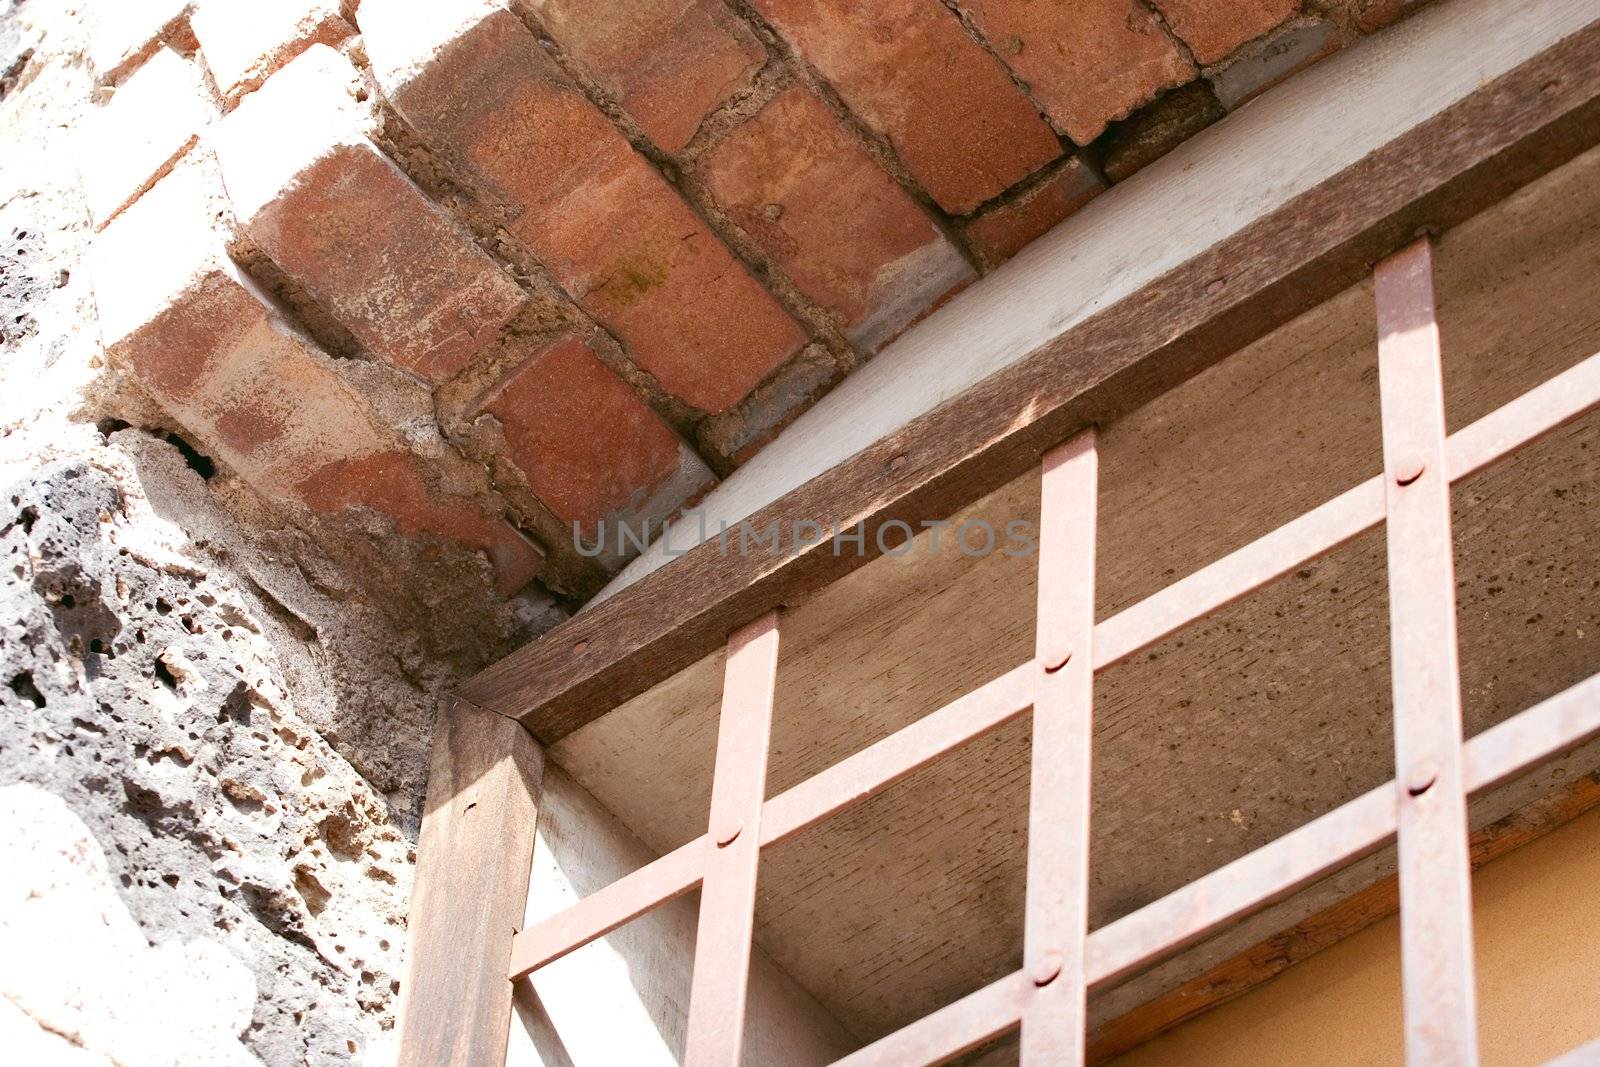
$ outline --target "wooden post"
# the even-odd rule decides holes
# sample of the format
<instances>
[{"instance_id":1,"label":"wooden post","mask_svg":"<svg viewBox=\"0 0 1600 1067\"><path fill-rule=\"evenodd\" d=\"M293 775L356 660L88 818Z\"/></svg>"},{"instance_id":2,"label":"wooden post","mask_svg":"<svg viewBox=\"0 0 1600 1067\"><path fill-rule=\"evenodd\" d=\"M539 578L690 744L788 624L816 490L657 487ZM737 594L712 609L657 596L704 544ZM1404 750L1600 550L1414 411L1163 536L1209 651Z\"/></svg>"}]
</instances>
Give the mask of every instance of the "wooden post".
<instances>
[{"instance_id":1,"label":"wooden post","mask_svg":"<svg viewBox=\"0 0 1600 1067\"><path fill-rule=\"evenodd\" d=\"M440 713L434 734L428 790L409 919L410 943L400 1011L399 1067L504 1067L511 1016L513 984L506 978L513 935L522 924L533 854L537 805L543 770L543 752L526 729L513 720L458 699Z\"/></svg>"}]
</instances>

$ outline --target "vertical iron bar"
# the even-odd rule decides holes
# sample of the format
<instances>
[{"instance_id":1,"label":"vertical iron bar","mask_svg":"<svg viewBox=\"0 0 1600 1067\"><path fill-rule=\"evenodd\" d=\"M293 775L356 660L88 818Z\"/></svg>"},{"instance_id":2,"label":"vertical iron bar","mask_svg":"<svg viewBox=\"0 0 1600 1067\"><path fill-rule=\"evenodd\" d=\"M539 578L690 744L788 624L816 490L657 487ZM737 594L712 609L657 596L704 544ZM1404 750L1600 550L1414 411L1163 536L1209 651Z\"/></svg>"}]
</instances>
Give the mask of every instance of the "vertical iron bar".
<instances>
[{"instance_id":1,"label":"vertical iron bar","mask_svg":"<svg viewBox=\"0 0 1600 1067\"><path fill-rule=\"evenodd\" d=\"M1083 1064L1086 1017L1085 954L1087 930L1092 731L1094 602L1098 459L1096 430L1090 428L1044 458L1039 543L1037 623L1024 958L1024 970L1035 989L1022 1015L1021 1062L1026 1066Z\"/></svg>"},{"instance_id":2,"label":"vertical iron bar","mask_svg":"<svg viewBox=\"0 0 1600 1067\"><path fill-rule=\"evenodd\" d=\"M1430 241L1424 237L1380 263L1375 273L1386 497L1399 850L1406 1062L1414 1067L1476 1064L1477 1047L1468 829L1462 777L1462 725L1451 526L1440 343L1435 305Z\"/></svg>"},{"instance_id":3,"label":"vertical iron bar","mask_svg":"<svg viewBox=\"0 0 1600 1067\"><path fill-rule=\"evenodd\" d=\"M712 792L707 849L692 979L685 1057L687 1067L736 1067L740 1063L748 984L760 848L760 815L764 798L779 646L778 613L774 611L735 632L729 639Z\"/></svg>"}]
</instances>

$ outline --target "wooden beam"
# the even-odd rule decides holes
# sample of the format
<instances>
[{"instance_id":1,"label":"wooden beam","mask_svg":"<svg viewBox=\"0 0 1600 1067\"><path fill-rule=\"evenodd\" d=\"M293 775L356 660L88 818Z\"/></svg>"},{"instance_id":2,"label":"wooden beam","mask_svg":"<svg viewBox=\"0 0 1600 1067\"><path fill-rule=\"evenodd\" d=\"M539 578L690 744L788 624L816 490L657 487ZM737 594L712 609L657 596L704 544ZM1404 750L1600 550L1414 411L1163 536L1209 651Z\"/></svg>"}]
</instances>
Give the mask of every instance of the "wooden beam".
<instances>
[{"instance_id":1,"label":"wooden beam","mask_svg":"<svg viewBox=\"0 0 1600 1067\"><path fill-rule=\"evenodd\" d=\"M512 1010L513 984L505 977L513 935L522 924L534 847L537 806L543 771L543 753L526 729L511 719L458 700L440 713L434 733L429 782L408 925L410 940L400 1015L399 1067L503 1067Z\"/></svg>"},{"instance_id":2,"label":"wooden beam","mask_svg":"<svg viewBox=\"0 0 1600 1067\"><path fill-rule=\"evenodd\" d=\"M1600 24L1590 22L1463 97L1124 297L1066 329L977 384L756 511L749 519L757 527L800 518L867 531L867 555L836 554L828 541L779 556L723 554L714 541L703 544L466 682L460 691L469 701L518 717L549 744L718 648L727 633L779 605L793 603L871 558L883 524L942 518L1036 464L1043 452L1092 422L1107 422L1162 393L1366 276L1376 261L1424 231L1450 228L1600 141Z\"/></svg>"}]
</instances>

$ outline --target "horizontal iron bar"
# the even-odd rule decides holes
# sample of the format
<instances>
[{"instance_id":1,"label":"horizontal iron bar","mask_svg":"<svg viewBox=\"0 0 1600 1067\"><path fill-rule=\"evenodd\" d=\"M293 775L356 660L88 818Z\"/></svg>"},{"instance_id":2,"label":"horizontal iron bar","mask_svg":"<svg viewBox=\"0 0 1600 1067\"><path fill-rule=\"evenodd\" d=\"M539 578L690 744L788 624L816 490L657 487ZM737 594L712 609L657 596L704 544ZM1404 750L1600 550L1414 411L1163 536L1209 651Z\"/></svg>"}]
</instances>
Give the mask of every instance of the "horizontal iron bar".
<instances>
[{"instance_id":1,"label":"horizontal iron bar","mask_svg":"<svg viewBox=\"0 0 1600 1067\"><path fill-rule=\"evenodd\" d=\"M702 880L709 835L702 835L588 896L559 913L513 935L509 978L516 980L613 931L649 911L694 889Z\"/></svg>"},{"instance_id":2,"label":"horizontal iron bar","mask_svg":"<svg viewBox=\"0 0 1600 1067\"><path fill-rule=\"evenodd\" d=\"M1398 821L1393 780L1142 908L1091 933L1088 948L1087 975L1091 988L1103 987L1136 970L1187 946L1228 921L1243 917L1383 846L1394 837ZM1600 678L1598 674L1470 739L1464 747L1464 785L1468 792L1482 791L1600 734ZM916 1065L940 1063L1017 1026L1032 988L1026 974L1019 970L839 1061L852 1067L870 1064Z\"/></svg>"},{"instance_id":3,"label":"horizontal iron bar","mask_svg":"<svg viewBox=\"0 0 1600 1067\"><path fill-rule=\"evenodd\" d=\"M1028 662L765 802L760 829L762 847L780 842L900 780L962 744L1028 711L1033 697L1033 663ZM515 935L509 975L517 979L614 930L656 906L689 892L700 883L709 836L704 834L587 897L558 914Z\"/></svg>"},{"instance_id":4,"label":"horizontal iron bar","mask_svg":"<svg viewBox=\"0 0 1600 1067\"><path fill-rule=\"evenodd\" d=\"M1036 988L1023 970L1019 970L951 1004L928 1015L887 1037L835 1062L835 1067L907 1067L914 1064L935 1064L970 1051L1014 1027Z\"/></svg>"},{"instance_id":5,"label":"horizontal iron bar","mask_svg":"<svg viewBox=\"0 0 1600 1067\"><path fill-rule=\"evenodd\" d=\"M1190 624L1226 606L1382 523L1385 512L1384 477L1378 475L1098 624L1095 631L1094 658L1097 671L1112 666ZM1600 355L1596 353L1451 436L1445 444L1449 479L1453 482L1475 473L1508 453L1545 435L1600 401Z\"/></svg>"},{"instance_id":6,"label":"horizontal iron bar","mask_svg":"<svg viewBox=\"0 0 1600 1067\"><path fill-rule=\"evenodd\" d=\"M1113 665L1381 523L1384 513L1383 478L1377 476L1095 626L1093 652L1096 671ZM774 845L891 785L957 747L1029 710L1033 693L1033 663L1027 662L764 803L761 845ZM697 838L514 937L510 975L518 979L699 885L708 837ZM1600 402L1600 354L1595 354L1452 435L1446 445L1450 480L1466 478L1519 447L1535 440Z\"/></svg>"}]
</instances>

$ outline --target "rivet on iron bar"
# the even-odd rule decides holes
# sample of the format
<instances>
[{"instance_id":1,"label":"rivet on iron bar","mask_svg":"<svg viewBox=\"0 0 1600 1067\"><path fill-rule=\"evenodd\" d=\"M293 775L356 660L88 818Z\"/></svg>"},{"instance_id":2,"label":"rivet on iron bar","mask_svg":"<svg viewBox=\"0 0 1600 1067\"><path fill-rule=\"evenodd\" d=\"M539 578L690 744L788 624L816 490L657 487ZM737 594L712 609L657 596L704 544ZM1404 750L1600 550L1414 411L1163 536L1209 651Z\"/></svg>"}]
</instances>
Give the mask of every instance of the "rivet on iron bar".
<instances>
[{"instance_id":1,"label":"rivet on iron bar","mask_svg":"<svg viewBox=\"0 0 1600 1067\"><path fill-rule=\"evenodd\" d=\"M741 834L743 827L742 821L731 821L720 826L716 836L716 840L719 847L726 847L732 844Z\"/></svg>"},{"instance_id":2,"label":"rivet on iron bar","mask_svg":"<svg viewBox=\"0 0 1600 1067\"><path fill-rule=\"evenodd\" d=\"M1069 651L1052 662L1045 665L1045 673L1052 674L1056 673L1062 669L1071 661L1073 653Z\"/></svg>"},{"instance_id":3,"label":"rivet on iron bar","mask_svg":"<svg viewBox=\"0 0 1600 1067\"><path fill-rule=\"evenodd\" d=\"M1061 973L1064 963L1062 953L1055 951L1047 951L1039 958L1032 971L1031 975L1034 985L1041 988L1048 985L1056 979Z\"/></svg>"},{"instance_id":4,"label":"rivet on iron bar","mask_svg":"<svg viewBox=\"0 0 1600 1067\"><path fill-rule=\"evenodd\" d=\"M1396 476L1397 485L1404 487L1412 484L1419 480L1426 471L1426 463L1420 460L1416 460L1407 463L1402 466Z\"/></svg>"},{"instance_id":5,"label":"rivet on iron bar","mask_svg":"<svg viewBox=\"0 0 1600 1067\"><path fill-rule=\"evenodd\" d=\"M1407 785L1409 795L1413 797L1419 797L1426 793L1438 780L1438 771L1430 766L1419 768Z\"/></svg>"}]
</instances>

